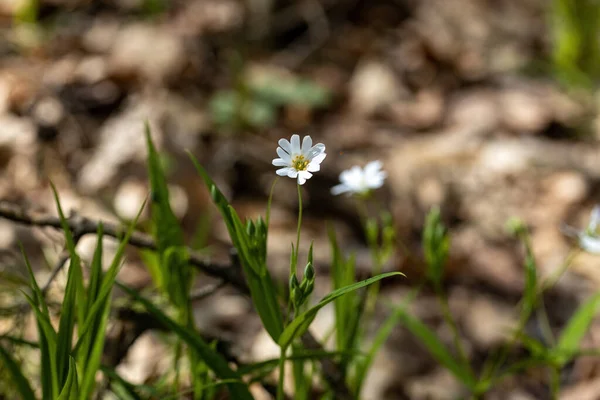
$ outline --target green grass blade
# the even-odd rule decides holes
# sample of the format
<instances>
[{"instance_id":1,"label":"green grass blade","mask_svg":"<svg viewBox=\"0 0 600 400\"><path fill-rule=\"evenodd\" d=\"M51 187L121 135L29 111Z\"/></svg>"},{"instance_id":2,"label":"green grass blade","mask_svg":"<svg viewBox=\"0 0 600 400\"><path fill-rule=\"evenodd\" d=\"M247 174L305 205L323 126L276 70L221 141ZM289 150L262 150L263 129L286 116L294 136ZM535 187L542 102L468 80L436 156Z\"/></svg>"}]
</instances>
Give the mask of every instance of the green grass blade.
<instances>
[{"instance_id":1,"label":"green grass blade","mask_svg":"<svg viewBox=\"0 0 600 400\"><path fill-rule=\"evenodd\" d=\"M12 379L12 382L18 391L20 395L23 400L36 400L35 394L28 381L23 374L18 364L14 358L4 349L4 347L0 346L0 359L5 366L9 372Z\"/></svg>"},{"instance_id":2,"label":"green grass blade","mask_svg":"<svg viewBox=\"0 0 600 400\"><path fill-rule=\"evenodd\" d=\"M183 232L177 218L171 208L167 180L157 152L152 141L149 125L146 121L145 130L148 152L148 169L151 191L151 212L153 233L157 246L157 251L159 255L159 268L162 285L170 299L178 308L187 307L190 289L193 281L192 276L193 272L188 263L188 258L184 248L185 244Z\"/></svg>"},{"instance_id":3,"label":"green grass blade","mask_svg":"<svg viewBox=\"0 0 600 400\"><path fill-rule=\"evenodd\" d=\"M225 197L204 169L190 152L190 158L199 174L209 189L214 203L221 214L226 225L233 244L238 251L241 263L244 270L254 305L267 331L276 342L283 331L283 319L277 298L276 289L264 261L259 258L257 250L252 254L246 230L234 209L230 205Z\"/></svg>"},{"instance_id":4,"label":"green grass blade","mask_svg":"<svg viewBox=\"0 0 600 400\"><path fill-rule=\"evenodd\" d=\"M82 400L86 400L92 398L92 393L93 393L96 381L96 374L99 369L104 349L106 330L106 328L110 311L110 302L106 301L105 304L105 308L102 313L94 331L95 334L89 349L85 352L89 355L85 358L81 364L82 377L81 381L79 398Z\"/></svg>"},{"instance_id":5,"label":"green grass blade","mask_svg":"<svg viewBox=\"0 0 600 400\"><path fill-rule=\"evenodd\" d=\"M128 228L116 252L112 262L105 274L97 296L88 313L87 317L83 324L79 326L79 337L72 353L76 355L83 342L82 338L90 331L96 322L98 313L102 312L105 306L104 302L109 301L109 297L116 279L126 247L132 234L134 231L139 217L145 206L145 202L141 207L137 215Z\"/></svg>"},{"instance_id":6,"label":"green grass blade","mask_svg":"<svg viewBox=\"0 0 600 400\"><path fill-rule=\"evenodd\" d=\"M399 320L411 333L419 339L436 361L437 361L445 367L467 387L473 388L475 384L475 379L471 374L461 363L457 362L445 346L431 330L424 324L416 318L412 316L402 309L399 309Z\"/></svg>"},{"instance_id":7,"label":"green grass blade","mask_svg":"<svg viewBox=\"0 0 600 400\"><path fill-rule=\"evenodd\" d=\"M572 356L579 348L580 344L592 321L600 309L600 293L597 293L579 307L575 313L570 319L567 325L561 333L555 348L555 351L559 352L558 359L559 363L563 365L570 360Z\"/></svg>"},{"instance_id":8,"label":"green grass blade","mask_svg":"<svg viewBox=\"0 0 600 400\"><path fill-rule=\"evenodd\" d=\"M355 395L358 397L367 374L375 359L375 357L380 349L386 342L393 329L400 321L405 307L412 302L420 290L420 286L411 291L400 307L396 307L380 327L376 333L375 337L366 357L358 366L355 378Z\"/></svg>"},{"instance_id":9,"label":"green grass blade","mask_svg":"<svg viewBox=\"0 0 600 400\"><path fill-rule=\"evenodd\" d=\"M57 400L72 400L77 398L79 394L78 380L77 375L77 370L75 361L72 357L69 359L69 363L68 374L65 383Z\"/></svg>"},{"instance_id":10,"label":"green grass blade","mask_svg":"<svg viewBox=\"0 0 600 400\"><path fill-rule=\"evenodd\" d=\"M287 348L292 342L296 338L303 334L308 328L316 316L319 310L329 303L346 294L384 279L393 276L400 275L404 276L404 274L397 272L391 272L378 275L362 281L333 291L326 296L317 304L310 309L299 315L285 328L278 341L280 347Z\"/></svg>"},{"instance_id":11,"label":"green grass blade","mask_svg":"<svg viewBox=\"0 0 600 400\"><path fill-rule=\"evenodd\" d=\"M76 315L76 309L75 305L77 285L77 279L82 279L78 274L78 268L73 265L74 259L71 259L71 265L69 269L68 278L62 306L58 332L57 333L57 349L56 366L58 374L58 382L60 388L65 383L69 369L69 362L71 351Z\"/></svg>"},{"instance_id":12,"label":"green grass blade","mask_svg":"<svg viewBox=\"0 0 600 400\"><path fill-rule=\"evenodd\" d=\"M41 372L42 398L44 400L54 399L58 394L58 379L55 366L56 346L56 333L50 322L48 308L41 290L36 280L32 270L31 265L22 245L21 250L29 274L31 287L33 291L33 298L23 292L24 296L31 306L34 311L38 328L41 357Z\"/></svg>"},{"instance_id":13,"label":"green grass blade","mask_svg":"<svg viewBox=\"0 0 600 400\"><path fill-rule=\"evenodd\" d=\"M145 132L147 141L148 155L148 165L150 184L152 192L151 197L151 209L157 247L158 252L162 253L172 246L181 246L185 245L182 231L178 220L170 207L168 185L161 165L159 156L152 141L150 129L148 122L145 122Z\"/></svg>"},{"instance_id":14,"label":"green grass blade","mask_svg":"<svg viewBox=\"0 0 600 400\"><path fill-rule=\"evenodd\" d=\"M22 245L20 243L21 251L27 269L30 280L30 284L33 292L33 299L34 301L32 307L36 307L39 306L44 315L49 316L48 308L45 299L41 290L35 278L31 265Z\"/></svg>"},{"instance_id":15,"label":"green grass blade","mask_svg":"<svg viewBox=\"0 0 600 400\"><path fill-rule=\"evenodd\" d=\"M90 311L99 293L103 275L102 270L102 258L103 248L102 244L103 234L103 226L101 222L98 226L96 247L93 258L90 270L90 276L84 306L84 315L77 317L80 325L85 321L87 313ZM97 335L102 335L105 333L98 328L98 320L91 329L92 333L84 336L77 356L81 370L88 371L85 367L88 363L92 347L94 346L94 342ZM80 303L82 296L77 298ZM85 375L82 380L85 380Z\"/></svg>"},{"instance_id":16,"label":"green grass blade","mask_svg":"<svg viewBox=\"0 0 600 400\"><path fill-rule=\"evenodd\" d=\"M176 323L153 304L133 290L124 285L117 283L117 285L145 307L148 312L152 314L155 318L166 326L191 347L195 349L206 364L215 373L218 378L225 380L234 380L235 382L227 385L232 397L237 400L248 400L253 399L246 385L241 380L239 374L231 369L225 359L208 344L194 331L186 327Z\"/></svg>"}]
</instances>

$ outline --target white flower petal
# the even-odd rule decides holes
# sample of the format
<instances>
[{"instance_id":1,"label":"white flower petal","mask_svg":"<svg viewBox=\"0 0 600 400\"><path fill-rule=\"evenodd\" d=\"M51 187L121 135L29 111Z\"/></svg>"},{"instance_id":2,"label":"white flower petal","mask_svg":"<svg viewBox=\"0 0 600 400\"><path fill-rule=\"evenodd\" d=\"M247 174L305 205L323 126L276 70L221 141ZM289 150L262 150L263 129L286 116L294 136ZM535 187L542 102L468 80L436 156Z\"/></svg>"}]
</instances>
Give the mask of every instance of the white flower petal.
<instances>
[{"instance_id":1,"label":"white flower petal","mask_svg":"<svg viewBox=\"0 0 600 400\"><path fill-rule=\"evenodd\" d=\"M272 165L280 167L286 167L290 165L290 163L280 158L276 158L278 159L273 159L272 164Z\"/></svg>"},{"instance_id":2,"label":"white flower petal","mask_svg":"<svg viewBox=\"0 0 600 400\"><path fill-rule=\"evenodd\" d=\"M277 175L282 176L289 176L289 173L292 171L294 171L293 168L289 167L285 167L287 168L282 168L277 170L276 173Z\"/></svg>"},{"instance_id":3,"label":"white flower petal","mask_svg":"<svg viewBox=\"0 0 600 400\"><path fill-rule=\"evenodd\" d=\"M283 138L278 141L279 146L288 153L292 154L291 153L291 145L289 141L287 139Z\"/></svg>"},{"instance_id":4,"label":"white flower petal","mask_svg":"<svg viewBox=\"0 0 600 400\"><path fill-rule=\"evenodd\" d=\"M595 254L600 254L600 238L583 234L579 236L579 243L582 249L583 249L588 252Z\"/></svg>"},{"instance_id":5,"label":"white flower petal","mask_svg":"<svg viewBox=\"0 0 600 400\"><path fill-rule=\"evenodd\" d=\"M302 142L302 149L301 149L303 154L307 154L311 148L312 146L312 138L309 136L305 136Z\"/></svg>"},{"instance_id":6,"label":"white flower petal","mask_svg":"<svg viewBox=\"0 0 600 400\"><path fill-rule=\"evenodd\" d=\"M277 154L280 155L278 156L289 164L291 164L291 158L289 153L285 152L285 151L283 148L279 147L277 149Z\"/></svg>"},{"instance_id":7,"label":"white flower petal","mask_svg":"<svg viewBox=\"0 0 600 400\"><path fill-rule=\"evenodd\" d=\"M377 160L369 162L364 169L365 175L370 176L375 175L382 167L382 162L378 160Z\"/></svg>"},{"instance_id":8,"label":"white flower petal","mask_svg":"<svg viewBox=\"0 0 600 400\"><path fill-rule=\"evenodd\" d=\"M307 171L300 171L298 174L298 176L301 176L306 179L310 179L312 177L312 173L311 173Z\"/></svg>"},{"instance_id":9,"label":"white flower petal","mask_svg":"<svg viewBox=\"0 0 600 400\"><path fill-rule=\"evenodd\" d=\"M348 186L342 183L343 184L339 184L331 188L331 193L334 195L338 195L343 193L350 192L351 190Z\"/></svg>"},{"instance_id":10,"label":"white flower petal","mask_svg":"<svg viewBox=\"0 0 600 400\"><path fill-rule=\"evenodd\" d=\"M289 168L289 170L287 176L291 178L296 178L298 175L298 171L293 168Z\"/></svg>"},{"instance_id":11,"label":"white flower petal","mask_svg":"<svg viewBox=\"0 0 600 400\"><path fill-rule=\"evenodd\" d=\"M309 150L306 154L307 158L311 160L322 154L324 154L325 150L325 145L321 143L318 143Z\"/></svg>"},{"instance_id":12,"label":"white flower petal","mask_svg":"<svg viewBox=\"0 0 600 400\"><path fill-rule=\"evenodd\" d=\"M326 153L322 153L318 155L312 158L311 160L310 158L308 159L312 161L310 162L312 163L319 164L323 162L327 155Z\"/></svg>"},{"instance_id":13,"label":"white flower petal","mask_svg":"<svg viewBox=\"0 0 600 400\"><path fill-rule=\"evenodd\" d=\"M591 232L596 232L597 229L600 222L600 205L596 205L592 211L591 214L590 221L588 225L588 230Z\"/></svg>"},{"instance_id":14,"label":"white flower petal","mask_svg":"<svg viewBox=\"0 0 600 400\"><path fill-rule=\"evenodd\" d=\"M295 134L291 136L291 150L290 154L293 155L300 154L301 152L300 143L300 139L299 135Z\"/></svg>"},{"instance_id":15,"label":"white flower petal","mask_svg":"<svg viewBox=\"0 0 600 400\"><path fill-rule=\"evenodd\" d=\"M307 171L312 172L316 172L320 171L320 164L313 161L314 162L309 163L307 167Z\"/></svg>"}]
</instances>

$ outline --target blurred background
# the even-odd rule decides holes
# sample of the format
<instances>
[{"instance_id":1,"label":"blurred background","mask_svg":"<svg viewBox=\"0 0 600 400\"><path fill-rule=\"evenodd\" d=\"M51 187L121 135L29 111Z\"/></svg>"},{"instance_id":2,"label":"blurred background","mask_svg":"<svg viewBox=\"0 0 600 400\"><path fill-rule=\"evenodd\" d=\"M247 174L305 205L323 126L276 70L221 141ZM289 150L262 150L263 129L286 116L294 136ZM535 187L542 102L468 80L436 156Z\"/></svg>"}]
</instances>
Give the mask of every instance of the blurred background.
<instances>
[{"instance_id":1,"label":"blurred background","mask_svg":"<svg viewBox=\"0 0 600 400\"><path fill-rule=\"evenodd\" d=\"M600 74L600 1L589 0L0 0L0 198L34 211L56 213L49 182L56 184L65 208L88 217L115 221L132 219L148 192L143 121L148 120L168 171L173 208L187 230L189 244L214 261L227 262L230 248L226 231L184 150L192 150L242 216L263 216L275 169L271 164L279 139L298 132L326 145L328 155L317 174L304 185L303 251L314 238L318 295L329 292L329 255L326 220L336 229L343 249L356 254L358 272L368 277L371 261L353 199L329 194L341 171L379 158L388 174L386 185L376 192L377 204L391 213L400 246L383 269L402 271L408 276L382 286L382 302L400 302L424 275L420 239L425 213L439 204L453 240L445 284L470 356L476 363L503 341L505 329L516 324L524 280L522 247L505 229L509 217L520 217L530 229L540 275L545 278L561 267L572 246L559 229L563 223L583 228L600 193L600 157L597 85ZM453 399L461 396L461 386L421 348L410 334L398 326L377 359L364 391L365 399ZM230 342L231 352L241 359L256 360L278 355L246 298L226 287L215 296L198 302L196 320L203 331ZM63 246L59 231L26 228L0 218L0 270L3 275L1 305L7 308L16 301L11 287L24 273L16 243L22 241L44 283ZM545 297L552 328L559 329L577 306L600 286L599 257L579 253L568 272ZM270 269L283 283L287 278L290 243L295 239L297 198L294 179L280 179L275 190L269 246ZM170 367L163 342L152 332L143 332L118 361L118 371L134 383L152 382ZM584 358L570 367L560 398L576 400L600 398L598 360ZM544 399L543 384L534 376L510 379L487 396L491 399ZM138 254L132 249L119 279L141 289L152 282ZM432 296L426 290L413 305L413 312L435 329L443 321ZM0 330L35 332L33 321L10 314L0 319ZM324 335L332 324L332 310L326 307L315 321L315 333ZM83 238L77 246L84 257L92 257L94 237ZM600 325L594 324L585 342L589 346L600 345ZM115 242L105 239L106 252L115 251ZM380 306L377 317L383 320L389 311ZM538 328L533 324L527 332L534 337ZM65 279L55 287L57 300ZM451 341L450 332L436 332ZM200 276L199 286L211 280Z\"/></svg>"}]
</instances>

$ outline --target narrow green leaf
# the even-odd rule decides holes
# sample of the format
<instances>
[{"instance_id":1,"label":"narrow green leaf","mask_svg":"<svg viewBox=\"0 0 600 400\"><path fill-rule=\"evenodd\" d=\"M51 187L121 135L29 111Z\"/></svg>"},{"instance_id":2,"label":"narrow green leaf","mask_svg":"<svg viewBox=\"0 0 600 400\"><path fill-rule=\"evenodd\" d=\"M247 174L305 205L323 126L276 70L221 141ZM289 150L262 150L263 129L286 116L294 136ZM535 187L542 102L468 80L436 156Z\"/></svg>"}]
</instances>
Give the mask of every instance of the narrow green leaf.
<instances>
[{"instance_id":1,"label":"narrow green leaf","mask_svg":"<svg viewBox=\"0 0 600 400\"><path fill-rule=\"evenodd\" d=\"M158 252L162 254L168 248L174 246L184 246L183 234L177 218L170 207L168 185L161 165L159 156L152 141L149 123L145 122L145 132L147 141L148 155L148 164L150 183L152 192L151 199L151 209L157 247Z\"/></svg>"},{"instance_id":2,"label":"narrow green leaf","mask_svg":"<svg viewBox=\"0 0 600 400\"><path fill-rule=\"evenodd\" d=\"M35 314L38 329L41 357L41 371L42 397L43 400L55 399L58 395L58 378L56 370L55 358L56 354L56 333L50 322L48 308L41 290L36 280L32 270L31 265L22 245L21 250L29 275L33 292L33 298L23 292L26 299L31 306Z\"/></svg>"},{"instance_id":3,"label":"narrow green leaf","mask_svg":"<svg viewBox=\"0 0 600 400\"><path fill-rule=\"evenodd\" d=\"M49 314L47 305L45 299L41 290L35 278L31 265L23 247L21 243L20 245L21 251L24 261L25 262L30 280L30 284L33 292L34 306L40 306L42 311L44 315L48 316Z\"/></svg>"},{"instance_id":4,"label":"narrow green leaf","mask_svg":"<svg viewBox=\"0 0 600 400\"><path fill-rule=\"evenodd\" d=\"M135 291L124 285L117 283L118 286L146 308L146 310L176 334L181 339L196 350L200 356L212 371L221 379L227 380L231 379L237 382L228 384L228 389L235 400L251 400L253 398L245 384L241 380L239 374L231 369L225 359L218 353L214 350L194 331L178 324L170 318L148 300L141 296Z\"/></svg>"},{"instance_id":5,"label":"narrow green leaf","mask_svg":"<svg viewBox=\"0 0 600 400\"><path fill-rule=\"evenodd\" d=\"M600 309L600 293L597 293L579 307L575 313L570 319L567 325L562 331L555 348L556 351L564 354L559 354L558 359L560 364L564 365L579 348L580 344L592 321Z\"/></svg>"},{"instance_id":6,"label":"narrow green leaf","mask_svg":"<svg viewBox=\"0 0 600 400\"><path fill-rule=\"evenodd\" d=\"M10 353L5 350L4 347L0 346L0 359L4 364L10 373L12 379L12 383L14 384L20 395L23 400L36 400L33 390L30 385L28 381L23 374L16 360L12 357Z\"/></svg>"},{"instance_id":7,"label":"narrow green leaf","mask_svg":"<svg viewBox=\"0 0 600 400\"><path fill-rule=\"evenodd\" d=\"M238 250L240 261L245 273L252 300L262 322L270 336L277 341L283 330L283 318L277 297L277 292L264 260L260 259L260 253L257 248L253 254L245 228L234 209L230 205L225 197L204 169L190 152L188 153L196 169L209 189L214 202L222 216L227 228L234 247Z\"/></svg>"},{"instance_id":8,"label":"narrow green leaf","mask_svg":"<svg viewBox=\"0 0 600 400\"><path fill-rule=\"evenodd\" d=\"M377 331L373 341L365 359L361 361L357 368L356 376L354 380L356 383L355 395L358 397L367 374L375 359L375 357L380 349L386 342L393 329L400 321L404 312L404 308L414 300L421 288L419 286L411 291L401 306L395 308L390 315L384 322Z\"/></svg>"},{"instance_id":9,"label":"narrow green leaf","mask_svg":"<svg viewBox=\"0 0 600 400\"><path fill-rule=\"evenodd\" d=\"M145 202L141 207L137 215L128 228L116 252L112 262L105 274L96 298L89 311L86 319L83 324L79 326L79 338L72 352L76 355L78 350L83 343L82 339L93 327L97 320L97 315L104 310L105 302L109 301L109 297L116 279L124 252L131 236L134 231L139 217L145 206Z\"/></svg>"},{"instance_id":10,"label":"narrow green leaf","mask_svg":"<svg viewBox=\"0 0 600 400\"><path fill-rule=\"evenodd\" d=\"M69 359L69 363L68 374L65 383L57 400L69 400L76 399L79 395L78 381L77 374L77 370L75 361L72 357Z\"/></svg>"},{"instance_id":11,"label":"narrow green leaf","mask_svg":"<svg viewBox=\"0 0 600 400\"><path fill-rule=\"evenodd\" d=\"M102 244L103 234L103 226L101 222L98 227L96 247L91 265L89 282L85 297L85 303L83 309L84 314L77 317L80 325L85 321L87 314L91 309L98 295L102 281L102 256L103 248ZM81 338L82 343L78 352L77 357L81 370L87 373L88 369L83 367L88 366L91 350L96 344L98 335L104 335L104 331L99 328L101 318L99 318L91 329L91 333ZM82 303L81 297L78 297L77 303ZM85 382L86 379L85 374L81 382Z\"/></svg>"},{"instance_id":12,"label":"narrow green leaf","mask_svg":"<svg viewBox=\"0 0 600 400\"><path fill-rule=\"evenodd\" d=\"M78 274L78 269L72 263L76 260L71 259L71 264L69 268L68 277L63 303L61 309L61 313L58 332L57 333L57 351L56 366L58 374L58 379L59 387L61 387L67 378L67 374L69 370L69 362L72 344L76 315L75 303L77 279L82 279Z\"/></svg>"},{"instance_id":13,"label":"narrow green leaf","mask_svg":"<svg viewBox=\"0 0 600 400\"><path fill-rule=\"evenodd\" d=\"M470 388L474 388L475 380L468 370L465 369L461 363L457 362L448 350L435 334L424 324L416 318L407 313L405 310L399 310L399 318L401 322L411 333L417 337L435 359L446 368L465 385Z\"/></svg>"},{"instance_id":14,"label":"narrow green leaf","mask_svg":"<svg viewBox=\"0 0 600 400\"><path fill-rule=\"evenodd\" d=\"M278 341L280 347L287 348L292 342L296 338L303 334L308 328L316 316L319 310L329 303L346 294L379 281L388 277L399 275L405 276L403 273L397 272L392 272L381 274L376 276L348 286L335 290L323 298L319 303L303 313L299 315L285 328Z\"/></svg>"},{"instance_id":15,"label":"narrow green leaf","mask_svg":"<svg viewBox=\"0 0 600 400\"><path fill-rule=\"evenodd\" d=\"M81 366L82 376L79 397L82 400L86 400L92 398L92 393L93 393L96 381L96 374L99 369L104 349L107 322L110 312L110 302L106 300L104 309L100 316L99 320L94 331L93 340L88 346L91 347L84 353L88 355L85 360L81 360Z\"/></svg>"}]
</instances>

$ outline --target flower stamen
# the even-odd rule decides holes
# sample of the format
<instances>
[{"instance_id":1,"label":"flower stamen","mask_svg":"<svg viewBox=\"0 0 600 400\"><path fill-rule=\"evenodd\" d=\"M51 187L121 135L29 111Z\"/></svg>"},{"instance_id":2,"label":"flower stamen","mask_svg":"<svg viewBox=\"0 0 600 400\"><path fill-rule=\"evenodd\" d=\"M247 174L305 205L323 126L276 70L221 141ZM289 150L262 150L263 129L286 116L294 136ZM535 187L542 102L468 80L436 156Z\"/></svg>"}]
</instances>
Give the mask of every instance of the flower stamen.
<instances>
[{"instance_id":1,"label":"flower stamen","mask_svg":"<svg viewBox=\"0 0 600 400\"><path fill-rule=\"evenodd\" d=\"M298 171L303 171L307 170L307 169L309 162L303 155L296 155L292 160L292 164L294 169Z\"/></svg>"}]
</instances>

